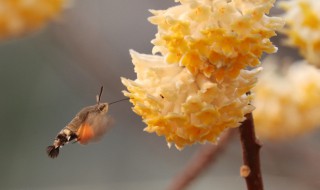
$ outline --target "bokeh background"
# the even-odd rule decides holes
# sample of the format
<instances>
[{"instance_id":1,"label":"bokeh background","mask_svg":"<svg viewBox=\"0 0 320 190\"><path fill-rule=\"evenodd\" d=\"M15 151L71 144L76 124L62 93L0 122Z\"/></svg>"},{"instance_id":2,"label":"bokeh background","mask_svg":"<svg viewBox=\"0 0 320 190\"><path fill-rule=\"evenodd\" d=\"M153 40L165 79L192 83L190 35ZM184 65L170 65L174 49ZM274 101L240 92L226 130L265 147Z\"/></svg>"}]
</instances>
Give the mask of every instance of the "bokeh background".
<instances>
[{"instance_id":1,"label":"bokeh background","mask_svg":"<svg viewBox=\"0 0 320 190\"><path fill-rule=\"evenodd\" d=\"M131 111L131 105L126 101L112 105L109 111L115 120L115 124L111 131L98 143L85 146L73 144L64 147L59 157L53 160L47 157L44 149L52 143L55 136L74 116L81 108L95 103L95 97L101 85L105 87L101 100L111 102L124 98L121 92L124 88L120 81L121 76L134 79L135 75L128 50L133 49L142 53L151 53L151 42L157 29L146 20L150 15L147 9L165 9L175 4L172 0L125 0L121 1L99 0L76 0L70 8L65 10L61 16L42 30L22 38L3 41L0 44L0 103L1 107L0 112L0 189L7 190L19 189L42 190L66 189L71 190L98 190L102 189L121 190L166 189L171 180L184 166L201 145L189 146L182 151L168 149L164 138L143 132L144 125L139 117ZM261 158L263 174L266 190L320 190L320 173L319 130L315 132L286 142L264 142ZM239 174L242 158L239 140L237 136L216 162L191 185L189 189L203 189L246 190L245 182ZM279 55L288 56L294 59L298 58L296 51L280 46ZM279 46L280 36L272 40ZM273 14L280 13L274 8Z\"/></svg>"}]
</instances>

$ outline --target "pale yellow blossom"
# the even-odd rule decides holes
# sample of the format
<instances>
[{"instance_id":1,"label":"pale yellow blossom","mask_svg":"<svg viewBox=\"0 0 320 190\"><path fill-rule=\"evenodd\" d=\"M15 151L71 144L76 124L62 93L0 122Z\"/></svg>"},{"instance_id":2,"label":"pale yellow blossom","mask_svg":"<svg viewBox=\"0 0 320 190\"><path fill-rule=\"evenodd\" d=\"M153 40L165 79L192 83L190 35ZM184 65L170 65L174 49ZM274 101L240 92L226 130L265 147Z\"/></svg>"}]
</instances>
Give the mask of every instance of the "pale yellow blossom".
<instances>
[{"instance_id":1,"label":"pale yellow blossom","mask_svg":"<svg viewBox=\"0 0 320 190\"><path fill-rule=\"evenodd\" d=\"M252 112L254 108L250 103L252 96L247 94L255 84L257 74L261 68L255 68L259 63L259 58L263 52L273 53L277 50L270 41L271 37L275 35L275 29L281 27L283 23L281 18L265 16L273 5L275 0L179 0L181 4L163 11L150 11L155 15L148 20L158 26L158 32L156 38L152 41L154 45L153 54L160 52L161 55L145 55L130 51L138 78L133 81L122 78L122 83L129 89L123 93L129 97L134 106L133 110L140 116L147 125L144 131L156 133L160 136L164 136L169 144L174 143L177 148L181 150L184 146L196 143L215 142L224 129L238 127L245 118L245 114ZM252 66L253 70L248 70L246 66Z\"/></svg>"},{"instance_id":2,"label":"pale yellow blossom","mask_svg":"<svg viewBox=\"0 0 320 190\"><path fill-rule=\"evenodd\" d=\"M141 116L143 120L148 126L144 130L151 133L154 132L160 136L164 136L169 144L174 143L179 150L186 145L193 144L197 142L203 143L207 141L211 142L215 142L224 129L238 127L245 118L244 115L252 111L254 106L249 105L252 96L246 94L256 82L256 74L261 69L257 69L250 71L246 70L242 70L236 78L227 78L222 82L217 82L213 76L209 78L200 73L193 75L187 69L176 64L168 64L163 56L140 54L131 50L131 54L137 75L137 79L133 81L128 79L122 78L122 82L129 89L123 93L129 97L134 106L133 108L134 112Z\"/></svg>"},{"instance_id":3,"label":"pale yellow blossom","mask_svg":"<svg viewBox=\"0 0 320 190\"><path fill-rule=\"evenodd\" d=\"M42 27L49 21L56 18L66 4L67 0L0 0L0 39L9 38L15 37L38 29Z\"/></svg>"},{"instance_id":4,"label":"pale yellow blossom","mask_svg":"<svg viewBox=\"0 0 320 190\"><path fill-rule=\"evenodd\" d=\"M231 77L235 78L239 75L240 71L248 66L256 66L260 63L259 59L263 52L272 53L276 51L276 47L271 43L270 38L276 35L275 30L279 28L284 24L282 18L265 16L267 15L275 0L180 0L181 5L174 6L166 10L157 11L151 10L154 16L150 17L149 21L158 26L158 32L155 39L151 42L155 45L153 53L159 52L166 57L168 63L178 63L187 67L191 73L196 74L200 72L209 77L214 76L218 81L222 81L226 77Z\"/></svg>"},{"instance_id":5,"label":"pale yellow blossom","mask_svg":"<svg viewBox=\"0 0 320 190\"><path fill-rule=\"evenodd\" d=\"M320 67L320 5L320 0L291 0L279 3L279 6L285 10L285 14L283 15L286 20L286 27L284 32L288 37L285 43L291 46L298 48L300 52L308 62L317 66Z\"/></svg>"},{"instance_id":6,"label":"pale yellow blossom","mask_svg":"<svg viewBox=\"0 0 320 190\"><path fill-rule=\"evenodd\" d=\"M258 136L265 139L285 139L289 137L293 137L304 134L319 126L320 126L320 71L315 67L310 65L305 61L297 62L283 66L282 67L276 59L267 59L263 65L264 69L260 74L258 82L254 89L255 96L254 101L255 111L253 112L255 124Z\"/></svg>"}]
</instances>

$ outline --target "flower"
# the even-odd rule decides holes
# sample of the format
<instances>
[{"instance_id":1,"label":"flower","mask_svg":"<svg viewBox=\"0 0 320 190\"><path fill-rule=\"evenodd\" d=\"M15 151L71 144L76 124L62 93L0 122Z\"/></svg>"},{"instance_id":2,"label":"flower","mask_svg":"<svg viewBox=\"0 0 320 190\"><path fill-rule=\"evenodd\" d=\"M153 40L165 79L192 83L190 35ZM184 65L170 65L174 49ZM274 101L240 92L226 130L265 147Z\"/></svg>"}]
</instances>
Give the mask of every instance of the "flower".
<instances>
[{"instance_id":1,"label":"flower","mask_svg":"<svg viewBox=\"0 0 320 190\"><path fill-rule=\"evenodd\" d=\"M153 49L154 54L158 52L165 56L168 63L178 63L185 66L191 73L196 74L200 72L209 77L214 76L218 81L222 81L226 77L231 77L236 78L240 73L240 71L248 66L254 67L260 63L259 59L263 52L272 53L278 49L271 43L270 38L276 35L275 30L280 28L284 24L282 19L275 17L270 17L266 16L273 4L275 0L180 0L181 5L174 6L166 10L157 11L151 10L154 15L148 20L159 27L155 39L151 42L155 45Z\"/></svg>"},{"instance_id":2,"label":"flower","mask_svg":"<svg viewBox=\"0 0 320 190\"><path fill-rule=\"evenodd\" d=\"M133 105L134 112L141 116L147 126L144 131L153 132L165 137L170 146L173 142L178 149L194 143L216 142L219 136L225 129L237 127L245 120L245 114L252 112L254 107L250 105L251 95L247 94L255 84L257 74L261 69L256 67L259 63L259 58L263 52L273 52L277 50L268 39L275 35L275 30L283 24L281 18L269 17L265 15L273 5L274 0L180 0L181 4L163 11L150 11L155 15L148 20L158 26L158 33L152 42L154 45L153 54L158 52L162 55L151 55L139 54L131 50L131 54L137 77L134 81L122 78L122 83L127 87L128 91L124 91L125 96L129 97ZM247 66L251 66L252 70L248 70Z\"/></svg>"},{"instance_id":3,"label":"flower","mask_svg":"<svg viewBox=\"0 0 320 190\"><path fill-rule=\"evenodd\" d=\"M160 136L164 136L169 144L174 143L178 149L182 149L185 145L189 145L198 142L203 143L207 141L211 142L215 142L220 134L224 129L238 127L245 118L245 114L251 112L254 108L249 103L252 97L246 94L256 82L256 75L261 69L247 70L242 70L236 78L227 78L222 82L217 82L214 77L207 78L202 72L194 75L185 68L175 64L168 64L165 60L164 56L140 54L131 50L131 54L137 75L137 79L133 81L128 79L122 78L122 83L127 87L128 91L124 91L125 96L130 97L130 101L134 104L133 111L142 117L147 126L144 130L151 133L154 132Z\"/></svg>"},{"instance_id":4,"label":"flower","mask_svg":"<svg viewBox=\"0 0 320 190\"><path fill-rule=\"evenodd\" d=\"M283 32L288 36L287 40L284 42L288 45L293 47L297 47L304 58L308 60L308 62L317 66L320 67L320 14L319 16L320 8L320 0L289 0L291 1L281 2L280 1L279 6L285 10L285 14L283 16L286 20L286 26Z\"/></svg>"},{"instance_id":5,"label":"flower","mask_svg":"<svg viewBox=\"0 0 320 190\"><path fill-rule=\"evenodd\" d=\"M260 74L258 82L254 89L255 96L253 104L256 108L253 114L256 128L258 136L264 139L285 139L289 137L293 137L304 134L310 131L320 125L320 72L318 69L304 61L295 62L285 66L281 66L276 59L266 59L264 62L264 71Z\"/></svg>"},{"instance_id":6,"label":"flower","mask_svg":"<svg viewBox=\"0 0 320 190\"><path fill-rule=\"evenodd\" d=\"M62 9L66 4L67 0L0 0L0 39L15 37L38 29L42 27L50 20L57 17L58 13L60 13Z\"/></svg>"}]
</instances>

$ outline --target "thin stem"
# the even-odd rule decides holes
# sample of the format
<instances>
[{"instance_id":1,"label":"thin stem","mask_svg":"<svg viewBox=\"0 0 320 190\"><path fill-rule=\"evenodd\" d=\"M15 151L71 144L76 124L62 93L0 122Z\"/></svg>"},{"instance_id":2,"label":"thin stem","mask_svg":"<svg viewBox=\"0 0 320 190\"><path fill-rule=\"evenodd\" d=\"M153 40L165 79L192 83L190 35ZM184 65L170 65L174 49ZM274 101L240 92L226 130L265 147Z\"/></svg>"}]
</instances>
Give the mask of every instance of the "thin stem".
<instances>
[{"instance_id":1,"label":"thin stem","mask_svg":"<svg viewBox=\"0 0 320 190\"><path fill-rule=\"evenodd\" d=\"M259 153L261 146L260 142L257 140L255 134L253 118L252 113L250 113L246 115L246 119L239 128L241 141L243 152L243 161L244 165L241 168L241 176L245 178L248 190L263 190L263 184L261 172L260 167L260 157Z\"/></svg>"},{"instance_id":2,"label":"thin stem","mask_svg":"<svg viewBox=\"0 0 320 190\"><path fill-rule=\"evenodd\" d=\"M193 157L189 162L185 168L175 177L170 185L169 184L168 190L183 190L206 169L207 169L209 165L213 163L218 156L220 154L221 154L226 147L229 141L231 140L235 133L235 129L230 129L224 133L219 140L217 145L208 144L203 146Z\"/></svg>"}]
</instances>

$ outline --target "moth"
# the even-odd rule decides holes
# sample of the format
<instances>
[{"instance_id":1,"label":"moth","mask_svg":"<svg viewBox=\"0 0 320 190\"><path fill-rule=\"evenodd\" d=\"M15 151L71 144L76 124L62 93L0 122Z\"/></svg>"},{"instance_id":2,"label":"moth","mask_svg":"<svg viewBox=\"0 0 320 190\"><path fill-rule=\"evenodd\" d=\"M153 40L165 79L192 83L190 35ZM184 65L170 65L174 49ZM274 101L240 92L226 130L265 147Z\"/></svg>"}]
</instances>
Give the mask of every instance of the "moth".
<instances>
[{"instance_id":1,"label":"moth","mask_svg":"<svg viewBox=\"0 0 320 190\"><path fill-rule=\"evenodd\" d=\"M47 147L47 152L48 156L52 158L56 158L59 154L59 149L65 145L72 141L77 142L81 144L86 144L90 142L98 141L106 132L110 127L112 123L112 119L108 114L109 105L112 104L104 103L100 103L101 95L102 95L103 87L101 87L100 92L96 99L96 104L91 106L86 107L79 111L76 115L57 135L54 140L53 144Z\"/></svg>"}]
</instances>

